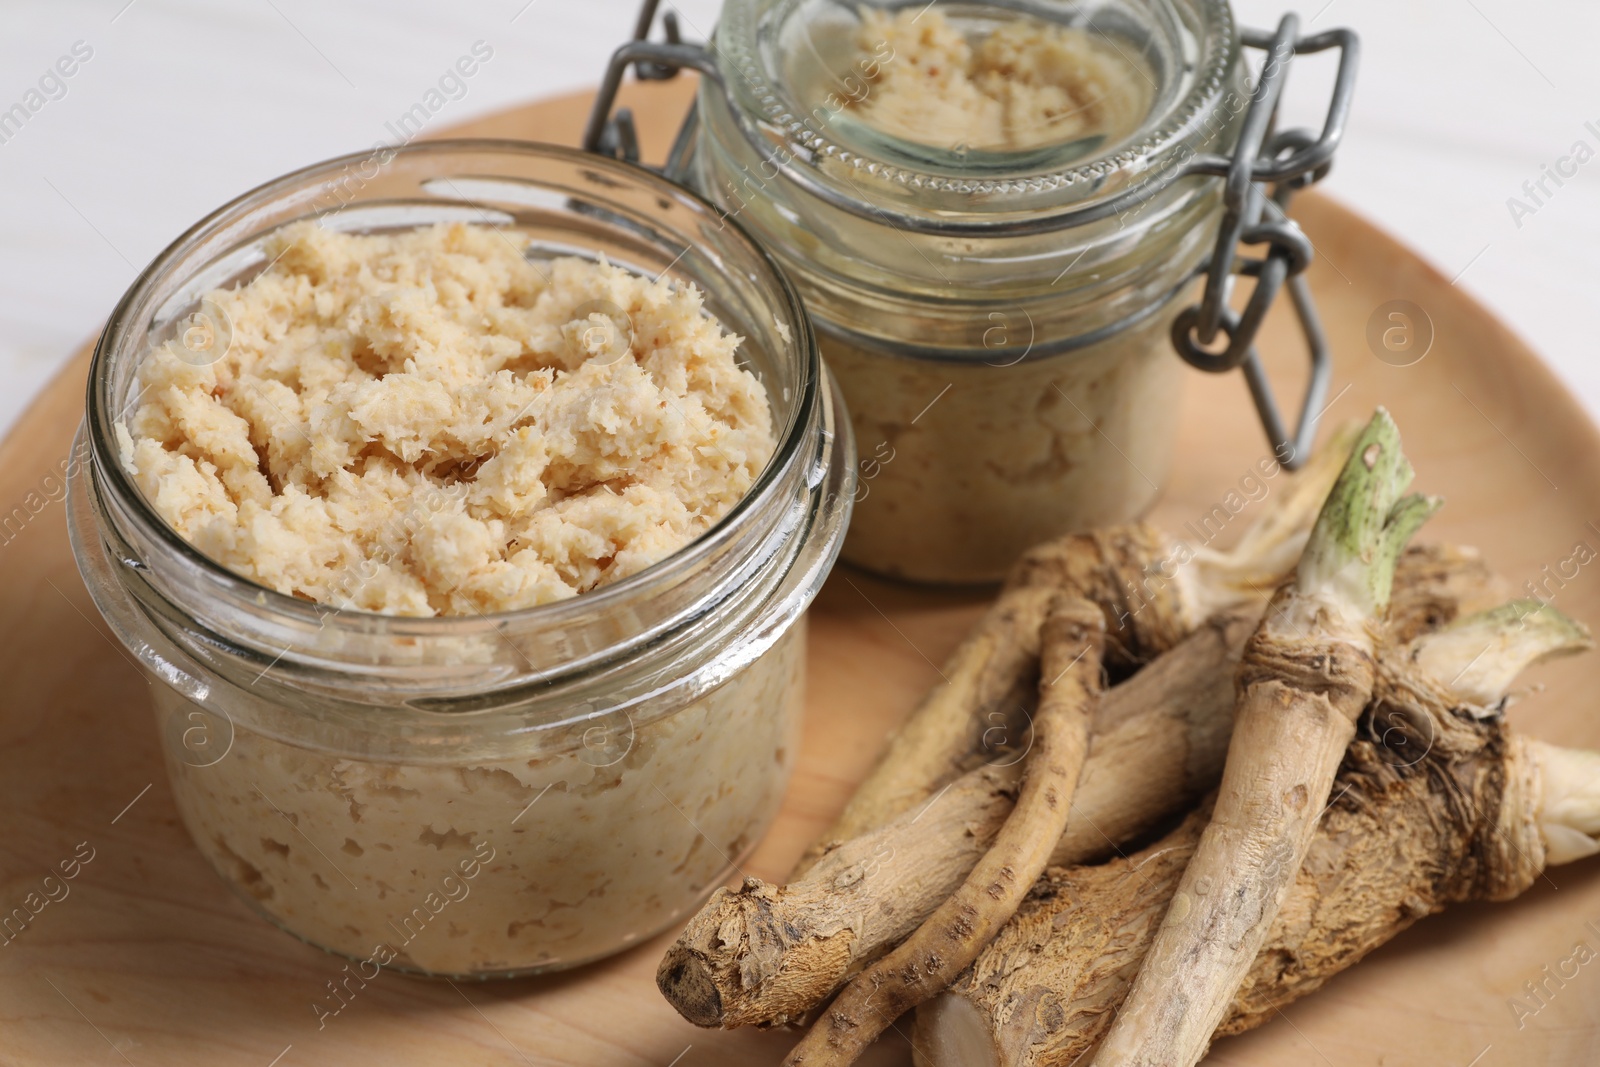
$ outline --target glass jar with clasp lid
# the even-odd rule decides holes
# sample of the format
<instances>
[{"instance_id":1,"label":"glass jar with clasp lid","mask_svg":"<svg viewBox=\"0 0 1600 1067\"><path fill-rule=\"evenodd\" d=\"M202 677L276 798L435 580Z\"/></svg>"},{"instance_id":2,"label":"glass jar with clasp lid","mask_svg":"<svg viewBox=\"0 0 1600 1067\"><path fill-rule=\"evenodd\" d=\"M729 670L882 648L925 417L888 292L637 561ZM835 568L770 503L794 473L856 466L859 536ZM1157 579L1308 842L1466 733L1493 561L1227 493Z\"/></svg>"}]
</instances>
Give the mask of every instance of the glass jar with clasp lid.
<instances>
[{"instance_id":1,"label":"glass jar with clasp lid","mask_svg":"<svg viewBox=\"0 0 1600 1067\"><path fill-rule=\"evenodd\" d=\"M1358 41L1347 29L1301 37L1291 14L1272 33L1237 29L1226 0L985 0L728 0L708 45L685 44L670 13L664 42L648 39L656 4L647 0L634 39L615 53L585 136L589 150L638 158L631 116L611 109L625 70L656 80L688 67L702 74L698 95L665 167L668 176L692 185L761 240L799 288L849 407L860 454L860 481L844 559L885 575L930 582L992 582L1028 546L1060 533L1134 519L1156 500L1170 464L1182 371L1171 350L1204 371L1243 370L1275 456L1290 469L1305 461L1328 383L1328 354L1303 273L1312 255L1309 241L1284 212L1291 193L1325 174L1341 137L1353 90ZM1286 286L1303 329L1312 366L1300 414L1290 429L1265 376L1253 339L1270 302ZM1340 61L1322 130L1275 129L1285 75L1295 55L1337 49ZM1242 311L1229 300L1238 276L1254 279Z\"/></svg>"}]
</instances>

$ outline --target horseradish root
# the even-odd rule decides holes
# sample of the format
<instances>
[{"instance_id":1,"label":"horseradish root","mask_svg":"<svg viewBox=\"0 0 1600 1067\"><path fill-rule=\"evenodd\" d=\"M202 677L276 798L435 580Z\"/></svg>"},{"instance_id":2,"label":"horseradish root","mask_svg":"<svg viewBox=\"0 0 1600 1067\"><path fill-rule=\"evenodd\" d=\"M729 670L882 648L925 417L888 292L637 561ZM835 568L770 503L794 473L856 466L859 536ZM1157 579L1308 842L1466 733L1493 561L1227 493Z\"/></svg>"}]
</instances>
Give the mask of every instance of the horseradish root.
<instances>
[{"instance_id":1,"label":"horseradish root","mask_svg":"<svg viewBox=\"0 0 1600 1067\"><path fill-rule=\"evenodd\" d=\"M659 968L656 982L667 1000L690 1021L706 1027L775 1026L798 1021L832 996L852 973L910 935L958 888L993 844L1016 800L1020 760L970 771L919 806L830 850L809 870L780 887L750 877L736 890L718 889L668 951ZM1099 822L1146 831L1166 815L1212 788L1220 771L1233 704L1232 675L1246 639L1258 620L1246 612L1232 622L1206 626L1128 681L1105 692L1095 717L1093 741L1067 827L1049 861L1070 863L1116 847L1090 825ZM1109 741L1115 758L1100 755ZM1132 761L1132 774L1117 764Z\"/></svg>"},{"instance_id":2,"label":"horseradish root","mask_svg":"<svg viewBox=\"0 0 1600 1067\"><path fill-rule=\"evenodd\" d=\"M1010 721L1037 683L1040 624L1052 596L1059 590L1098 604L1106 619L1105 665L1114 673L1127 673L1166 651L1218 611L1258 600L1292 573L1320 504L1337 475L1353 431L1341 428L1305 469L1292 476L1229 553L1188 546L1143 523L1062 537L1029 550L1013 568L997 600L944 665L944 682L932 691L893 736L876 766L855 792L834 825L801 858L790 877L800 877L829 850L883 824L931 797L959 773L967 757L982 748L984 733L999 719Z\"/></svg>"},{"instance_id":3,"label":"horseradish root","mask_svg":"<svg viewBox=\"0 0 1600 1067\"><path fill-rule=\"evenodd\" d=\"M1595 786L1600 754L1558 748L1511 735L1498 712L1504 691L1528 663L1590 647L1587 632L1550 609L1524 603L1471 618L1407 647L1381 651L1374 699L1345 758L1310 851L1218 1032L1233 1034L1260 1024L1422 917L1456 901L1505 899L1525 889L1545 866L1600 850L1600 794ZM1203 808L1163 840L1127 858L1096 867L1053 869L1038 883L1016 916L947 993L918 1009L914 1042L927 1067L1059 1067L1079 1062L1111 1025L1204 830L1208 812ZM1501 681L1491 690L1471 676L1479 665ZM1525 616L1515 633L1507 633L1508 614Z\"/></svg>"},{"instance_id":4,"label":"horseradish root","mask_svg":"<svg viewBox=\"0 0 1600 1067\"><path fill-rule=\"evenodd\" d=\"M785 1060L786 1067L847 1067L900 1015L943 990L972 961L1011 916L1043 869L1068 820L1072 797L1086 758L1092 713L1101 693L1105 619L1096 604L1062 593L1052 603L1041 631L1041 687L1017 803L991 846L957 890L905 942L854 978Z\"/></svg>"},{"instance_id":5,"label":"horseradish root","mask_svg":"<svg viewBox=\"0 0 1600 1067\"><path fill-rule=\"evenodd\" d=\"M1014 764L980 767L888 824L834 848L806 873L779 887L751 878L736 890L718 889L667 953L656 976L665 998L690 1021L705 1027L775 1026L800 1020L829 998L852 973L907 937L953 893L992 844L1014 803L1019 767ZM1216 787L1227 748L1234 706L1233 676L1245 643L1260 620L1257 608L1237 608L1201 626L1189 638L1101 697L1089 750L1068 823L1049 860L1058 867L1099 860L1149 833ZM1401 643L1496 601L1496 581L1474 552L1445 546L1410 548L1398 568L1385 638Z\"/></svg>"},{"instance_id":6,"label":"horseradish root","mask_svg":"<svg viewBox=\"0 0 1600 1067\"><path fill-rule=\"evenodd\" d=\"M1413 475L1392 419L1381 409L1361 435L1315 524L1294 578L1275 595L1240 664L1234 726L1215 809L1123 1007L1094 1060L1098 1067L1189 1067L1198 1062L1260 948L1313 840L1325 801L1375 682L1375 634L1390 596L1395 563L1410 538L1437 507L1437 501L1414 495L1401 498Z\"/></svg>"}]
</instances>

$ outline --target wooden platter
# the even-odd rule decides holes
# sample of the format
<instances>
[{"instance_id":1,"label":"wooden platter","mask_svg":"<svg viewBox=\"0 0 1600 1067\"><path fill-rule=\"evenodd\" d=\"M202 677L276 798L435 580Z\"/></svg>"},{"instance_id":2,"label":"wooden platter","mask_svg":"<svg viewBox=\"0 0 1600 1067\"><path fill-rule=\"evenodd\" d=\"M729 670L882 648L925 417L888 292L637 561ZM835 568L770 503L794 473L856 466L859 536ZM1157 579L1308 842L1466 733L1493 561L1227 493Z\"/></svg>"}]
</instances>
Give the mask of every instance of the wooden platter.
<instances>
[{"instance_id":1,"label":"wooden platter","mask_svg":"<svg viewBox=\"0 0 1600 1067\"><path fill-rule=\"evenodd\" d=\"M264 924L230 893L188 841L170 797L147 707L146 684L96 615L70 558L55 466L66 458L82 408L85 352L51 385L0 449L0 913L10 912L66 860L93 856L23 931L0 935L0 1065L88 1064L181 1065L415 1064L700 1067L777 1064L793 1035L700 1031L679 1019L654 990L653 973L668 937L576 972L534 980L460 987L384 974L321 1030L311 1007L342 963ZM1311 276L1337 355L1330 419L1364 417L1379 402L1395 412L1424 488L1449 500L1427 535L1475 545L1519 588L1529 581L1566 612L1600 626L1600 569L1577 564L1600 550L1600 435L1547 369L1504 326L1395 241L1332 201L1308 194L1297 211L1319 254ZM1600 859L1556 869L1515 903L1466 907L1426 921L1260 1031L1217 1044L1210 1065L1585 1065L1600 1062L1600 964L1577 964L1600 951ZM812 611L809 715L799 769L777 825L745 868L775 878L835 814L889 729L937 678L935 668L980 609L982 596L900 588L841 568ZM1240 378L1194 375L1188 383L1175 476L1154 517L1174 530L1205 515L1267 451ZM1555 742L1600 748L1600 653L1544 668L1512 715L1523 730ZM586 95L516 109L451 132L575 143L588 108ZM1369 320L1391 301L1410 301L1431 322L1432 347L1407 367L1377 359L1368 341ZM626 88L652 158L661 157L692 86L686 80ZM1283 317L1270 322L1264 349L1284 395L1299 387L1303 358ZM892 1032L866 1061L884 1067L911 1063L907 1039Z\"/></svg>"}]
</instances>

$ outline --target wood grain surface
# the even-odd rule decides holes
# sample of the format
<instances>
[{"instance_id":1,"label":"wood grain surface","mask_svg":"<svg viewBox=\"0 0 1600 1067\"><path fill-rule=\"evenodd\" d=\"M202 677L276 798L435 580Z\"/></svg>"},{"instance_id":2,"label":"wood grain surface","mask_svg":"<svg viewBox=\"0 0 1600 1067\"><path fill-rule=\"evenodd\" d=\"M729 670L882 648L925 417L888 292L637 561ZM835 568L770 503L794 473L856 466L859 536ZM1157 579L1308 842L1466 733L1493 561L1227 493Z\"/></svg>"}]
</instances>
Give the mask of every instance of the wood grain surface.
<instances>
[{"instance_id":1,"label":"wood grain surface","mask_svg":"<svg viewBox=\"0 0 1600 1067\"><path fill-rule=\"evenodd\" d=\"M311 1006L342 963L266 925L234 897L189 843L166 787L143 678L94 612L71 560L53 467L66 457L81 410L86 357L79 356L0 445L0 517L21 505L27 517L0 532L0 913L20 904L60 862L93 849L64 898L49 904L13 939L0 938L0 1065L93 1064L172 1065L561 1065L565 1067L692 1067L776 1064L793 1035L700 1031L679 1019L655 992L652 973L670 935L597 965L549 978L465 986L382 975L320 1031ZM1600 551L1600 438L1577 406L1521 341L1401 246L1333 202L1310 195L1297 210L1319 253L1311 274L1337 355L1330 419L1364 418L1378 402L1394 411L1418 470L1418 487L1449 501L1426 535L1477 545L1518 588L1531 581L1566 612L1600 624L1600 568L1572 564L1579 543ZM1600 963L1574 963L1578 942L1600 951L1600 860L1559 868L1513 904L1467 907L1426 921L1260 1031L1218 1043L1208 1064L1453 1065L1600 1063ZM983 597L898 587L840 568L812 611L809 713L800 765L778 823L744 869L772 879L828 824L892 727L937 678L936 665L980 610ZM1240 379L1193 374L1186 389L1176 473L1154 516L1174 529L1201 518L1268 452ZM1600 748L1600 655L1539 669L1512 717L1527 732L1559 743ZM1390 300L1409 300L1427 314L1435 337L1425 359L1403 368L1376 359L1366 340L1369 318ZM578 96L517 109L455 132L573 143L587 109ZM650 156L663 153L690 86L629 86ZM1283 390L1298 389L1302 356L1282 316L1274 317L1263 346ZM884 1067L911 1062L906 1038L892 1032L865 1062Z\"/></svg>"}]
</instances>

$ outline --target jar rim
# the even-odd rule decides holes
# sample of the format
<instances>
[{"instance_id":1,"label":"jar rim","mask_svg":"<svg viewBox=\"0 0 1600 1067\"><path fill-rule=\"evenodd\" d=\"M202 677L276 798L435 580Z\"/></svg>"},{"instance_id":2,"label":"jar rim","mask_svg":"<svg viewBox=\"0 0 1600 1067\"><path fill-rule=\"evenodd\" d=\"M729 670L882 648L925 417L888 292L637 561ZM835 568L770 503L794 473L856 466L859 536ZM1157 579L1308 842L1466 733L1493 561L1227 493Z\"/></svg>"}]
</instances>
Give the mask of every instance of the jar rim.
<instances>
[{"instance_id":1,"label":"jar rim","mask_svg":"<svg viewBox=\"0 0 1600 1067\"><path fill-rule=\"evenodd\" d=\"M1191 84L1164 109L1154 109L1132 137L1108 154L1057 166L1033 163L1039 153L1019 153L1016 171L995 173L992 167L967 175L920 170L863 153L804 119L807 109L762 59L762 36L807 0L727 0L717 27L715 54L727 107L745 135L800 189L837 205L868 200L856 178L870 178L874 192L888 191L889 203L871 204L875 215L895 218L931 232L972 233L1020 226L1034 233L1076 225L1107 200L1147 184L1156 189L1167 162L1192 142L1222 99L1240 55L1240 43L1229 0L1150 0L1151 4L1175 15L1190 11L1196 32ZM966 6L1032 12L1039 6L1032 0L975 0ZM890 0L872 7L891 12L937 6L940 0Z\"/></svg>"},{"instance_id":2,"label":"jar rim","mask_svg":"<svg viewBox=\"0 0 1600 1067\"><path fill-rule=\"evenodd\" d=\"M178 236L140 272L114 308L94 347L87 381L86 420L93 465L143 533L183 557L218 584L291 617L326 625L330 615L365 628L419 637L460 627L464 621L476 624L537 618L553 622L613 604L692 568L728 541L751 510L772 493L784 469L796 460L803 446L807 416L820 402L821 365L814 332L797 291L773 256L734 219L730 219L698 194L639 165L545 143L488 138L436 139L384 150L396 158L452 154L466 151L565 159L601 174L609 171L655 185L661 192L689 203L721 225L729 224L764 266L791 335L791 346L802 353L805 365L799 377L803 394L794 404L788 424L777 434L777 448L744 496L717 523L693 541L639 572L574 597L526 608L469 615L402 616L317 603L285 594L230 570L189 543L156 511L121 463L115 439L116 404L107 393L111 383L107 365L120 354L118 344L135 320L142 301L186 250L227 224L315 178L336 175L375 156L372 150L344 154L301 167L259 185L213 210Z\"/></svg>"},{"instance_id":3,"label":"jar rim","mask_svg":"<svg viewBox=\"0 0 1600 1067\"><path fill-rule=\"evenodd\" d=\"M539 707L536 718L559 722L571 694L664 705L678 689L711 687L806 609L837 556L853 490L853 441L797 292L769 252L704 200L644 168L566 148L516 141L460 139L337 157L264 184L204 218L154 260L120 301L95 348L84 430L89 460L69 487L69 534L92 597L126 648L163 681L185 692L225 691L254 708L309 708L359 724L365 707L407 714L406 729L434 729L441 715L455 721L479 712ZM347 167L378 158L381 176L352 192L346 228L402 228L470 215L524 227L554 254L606 254L700 284L708 311L744 337L780 424L778 446L746 495L711 530L649 568L588 593L518 611L425 617L378 614L290 597L236 574L185 541L154 509L121 464L113 426L134 393L130 378L148 349L150 332L166 330L222 278L246 279L268 262L260 238L291 222L337 214L312 209Z\"/></svg>"}]
</instances>

